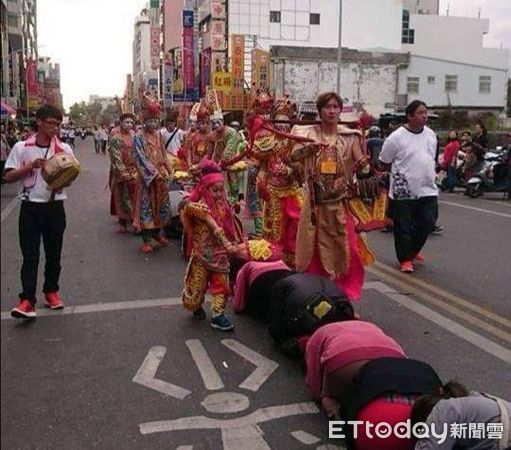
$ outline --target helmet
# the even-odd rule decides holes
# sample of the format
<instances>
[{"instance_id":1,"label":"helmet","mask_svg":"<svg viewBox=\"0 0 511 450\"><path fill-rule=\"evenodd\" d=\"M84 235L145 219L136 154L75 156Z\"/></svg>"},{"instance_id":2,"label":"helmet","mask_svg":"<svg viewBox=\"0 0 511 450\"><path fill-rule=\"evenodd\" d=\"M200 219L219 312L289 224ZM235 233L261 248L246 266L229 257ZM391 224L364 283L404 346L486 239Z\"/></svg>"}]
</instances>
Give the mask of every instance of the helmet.
<instances>
[{"instance_id":1,"label":"helmet","mask_svg":"<svg viewBox=\"0 0 511 450\"><path fill-rule=\"evenodd\" d=\"M380 137L381 135L381 129L377 126L371 126L368 130L368 137L371 138L376 137Z\"/></svg>"}]
</instances>

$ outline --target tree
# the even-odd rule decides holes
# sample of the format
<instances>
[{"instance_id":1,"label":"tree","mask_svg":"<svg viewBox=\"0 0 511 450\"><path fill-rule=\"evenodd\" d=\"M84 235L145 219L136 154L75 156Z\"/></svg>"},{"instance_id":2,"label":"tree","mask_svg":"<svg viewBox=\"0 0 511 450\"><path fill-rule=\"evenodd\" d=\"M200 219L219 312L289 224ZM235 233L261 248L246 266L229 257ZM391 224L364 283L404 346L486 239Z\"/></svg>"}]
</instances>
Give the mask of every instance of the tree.
<instances>
[{"instance_id":1,"label":"tree","mask_svg":"<svg viewBox=\"0 0 511 450\"><path fill-rule=\"evenodd\" d=\"M80 102L82 103L77 103L73 104L70 108L69 116L71 121L75 123L78 126L82 126L86 125L87 117L87 111L86 107L85 102Z\"/></svg>"},{"instance_id":2,"label":"tree","mask_svg":"<svg viewBox=\"0 0 511 450\"><path fill-rule=\"evenodd\" d=\"M100 116L101 118L101 122L105 124L109 124L113 122L117 118L118 114L118 111L116 105L112 104L108 104L103 110Z\"/></svg>"},{"instance_id":3,"label":"tree","mask_svg":"<svg viewBox=\"0 0 511 450\"><path fill-rule=\"evenodd\" d=\"M101 103L96 101L97 102L95 102L86 106L87 116L88 122L94 125L100 125L101 123L101 118L100 116L103 108L102 107Z\"/></svg>"}]
</instances>

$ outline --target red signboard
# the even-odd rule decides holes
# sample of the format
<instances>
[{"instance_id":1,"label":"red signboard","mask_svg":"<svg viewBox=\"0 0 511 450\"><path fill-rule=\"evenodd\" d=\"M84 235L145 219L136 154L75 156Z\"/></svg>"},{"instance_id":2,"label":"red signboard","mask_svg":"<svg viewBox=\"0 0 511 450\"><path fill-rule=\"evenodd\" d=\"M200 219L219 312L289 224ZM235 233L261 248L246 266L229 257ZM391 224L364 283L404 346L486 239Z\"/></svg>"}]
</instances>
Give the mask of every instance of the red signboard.
<instances>
[{"instance_id":1,"label":"red signboard","mask_svg":"<svg viewBox=\"0 0 511 450\"><path fill-rule=\"evenodd\" d=\"M185 83L185 90L193 90L195 85L194 55L194 33L193 28L183 28L183 71Z\"/></svg>"},{"instance_id":2,"label":"red signboard","mask_svg":"<svg viewBox=\"0 0 511 450\"><path fill-rule=\"evenodd\" d=\"M32 60L28 60L26 67L26 83L27 95L37 97L38 95L38 69L37 62Z\"/></svg>"},{"instance_id":3,"label":"red signboard","mask_svg":"<svg viewBox=\"0 0 511 450\"><path fill-rule=\"evenodd\" d=\"M211 69L211 49L207 48L202 52L200 61L201 63L201 88L200 90L202 96L206 92L206 87L210 85Z\"/></svg>"}]
</instances>

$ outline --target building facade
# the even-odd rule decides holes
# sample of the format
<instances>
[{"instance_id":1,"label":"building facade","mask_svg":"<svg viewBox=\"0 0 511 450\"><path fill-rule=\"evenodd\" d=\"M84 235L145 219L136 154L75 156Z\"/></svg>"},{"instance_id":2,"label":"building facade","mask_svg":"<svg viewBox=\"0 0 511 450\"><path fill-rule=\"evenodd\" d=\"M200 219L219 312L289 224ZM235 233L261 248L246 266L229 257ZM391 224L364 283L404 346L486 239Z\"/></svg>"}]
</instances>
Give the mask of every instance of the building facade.
<instances>
[{"instance_id":1,"label":"building facade","mask_svg":"<svg viewBox=\"0 0 511 450\"><path fill-rule=\"evenodd\" d=\"M60 65L57 63L52 63L50 57L38 57L38 74L39 96L39 103L42 104L44 103L53 105L63 110L63 100L60 87Z\"/></svg>"}]
</instances>

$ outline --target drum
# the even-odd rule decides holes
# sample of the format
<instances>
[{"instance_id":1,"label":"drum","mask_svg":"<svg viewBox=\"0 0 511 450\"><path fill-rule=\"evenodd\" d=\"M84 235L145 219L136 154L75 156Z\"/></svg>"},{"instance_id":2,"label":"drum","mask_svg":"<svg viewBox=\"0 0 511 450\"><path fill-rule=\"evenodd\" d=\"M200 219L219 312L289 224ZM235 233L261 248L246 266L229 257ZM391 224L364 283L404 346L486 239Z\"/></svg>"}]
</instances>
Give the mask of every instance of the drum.
<instances>
[{"instance_id":1,"label":"drum","mask_svg":"<svg viewBox=\"0 0 511 450\"><path fill-rule=\"evenodd\" d=\"M58 190L68 185L75 180L80 172L80 165L77 159L72 155L62 152L61 152L46 160L42 170L42 174L43 178L52 190Z\"/></svg>"}]
</instances>

